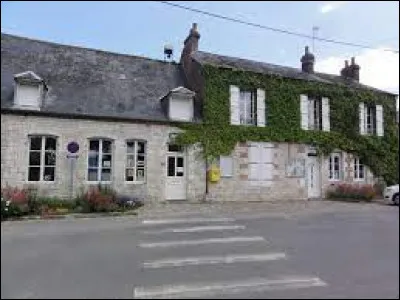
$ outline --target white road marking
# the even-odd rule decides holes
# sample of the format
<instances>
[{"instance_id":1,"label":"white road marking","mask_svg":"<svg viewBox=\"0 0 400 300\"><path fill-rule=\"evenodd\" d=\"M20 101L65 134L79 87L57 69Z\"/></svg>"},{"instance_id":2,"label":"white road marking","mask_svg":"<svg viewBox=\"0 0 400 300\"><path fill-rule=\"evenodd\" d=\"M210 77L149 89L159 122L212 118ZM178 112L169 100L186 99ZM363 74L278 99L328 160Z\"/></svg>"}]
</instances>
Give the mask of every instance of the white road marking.
<instances>
[{"instance_id":1,"label":"white road marking","mask_svg":"<svg viewBox=\"0 0 400 300\"><path fill-rule=\"evenodd\" d=\"M236 220L232 218L181 218L179 219L163 219L143 220L142 223L145 224L149 225L168 224L191 223L210 222L231 222Z\"/></svg>"},{"instance_id":2,"label":"white road marking","mask_svg":"<svg viewBox=\"0 0 400 300\"><path fill-rule=\"evenodd\" d=\"M139 246L143 248L167 247L185 246L190 245L196 245L216 243L224 243L247 242L252 242L265 241L264 237L258 236L244 236L242 237L238 237L216 238L203 239L191 240L186 240L174 241L162 242L144 243L140 243Z\"/></svg>"},{"instance_id":3,"label":"white road marking","mask_svg":"<svg viewBox=\"0 0 400 300\"><path fill-rule=\"evenodd\" d=\"M247 228L243 225L223 225L219 226L200 226L181 228L168 228L155 231L144 231L141 233L151 234L172 233L190 233L197 232L212 231L233 230L243 229Z\"/></svg>"},{"instance_id":4,"label":"white road marking","mask_svg":"<svg viewBox=\"0 0 400 300\"><path fill-rule=\"evenodd\" d=\"M327 284L317 277L300 277L296 278L292 277L285 277L287 278L276 279L256 278L239 281L217 282L208 282L184 285L185 284L173 285L168 285L149 287L136 287L133 292L133 298L173 298L184 298L201 297L225 294L245 293L247 295L252 292L266 291L271 290L279 290L303 288L322 286L327 286Z\"/></svg>"},{"instance_id":5,"label":"white road marking","mask_svg":"<svg viewBox=\"0 0 400 300\"><path fill-rule=\"evenodd\" d=\"M286 257L285 253L265 253L261 254L250 254L252 255L244 254L233 255L217 256L202 256L198 257L176 258L165 259L153 261L144 262L142 267L150 269L170 267L178 267L196 265L207 265L224 264L228 264L242 262L254 262L269 261L281 259L285 259Z\"/></svg>"}]
</instances>

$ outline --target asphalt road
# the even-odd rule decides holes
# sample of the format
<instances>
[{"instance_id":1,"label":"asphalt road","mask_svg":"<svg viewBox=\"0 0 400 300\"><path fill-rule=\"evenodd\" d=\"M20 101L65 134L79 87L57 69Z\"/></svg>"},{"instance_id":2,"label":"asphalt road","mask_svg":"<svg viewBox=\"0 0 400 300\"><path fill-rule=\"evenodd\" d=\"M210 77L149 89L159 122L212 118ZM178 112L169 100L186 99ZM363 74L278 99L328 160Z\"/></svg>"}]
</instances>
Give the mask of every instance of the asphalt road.
<instances>
[{"instance_id":1,"label":"asphalt road","mask_svg":"<svg viewBox=\"0 0 400 300\"><path fill-rule=\"evenodd\" d=\"M1 225L1 298L192 298L304 298L399 298L399 208L394 206L377 206L369 210L332 212L290 217L238 215L207 215L162 219L138 219L134 217L39 221L8 222Z\"/></svg>"}]
</instances>

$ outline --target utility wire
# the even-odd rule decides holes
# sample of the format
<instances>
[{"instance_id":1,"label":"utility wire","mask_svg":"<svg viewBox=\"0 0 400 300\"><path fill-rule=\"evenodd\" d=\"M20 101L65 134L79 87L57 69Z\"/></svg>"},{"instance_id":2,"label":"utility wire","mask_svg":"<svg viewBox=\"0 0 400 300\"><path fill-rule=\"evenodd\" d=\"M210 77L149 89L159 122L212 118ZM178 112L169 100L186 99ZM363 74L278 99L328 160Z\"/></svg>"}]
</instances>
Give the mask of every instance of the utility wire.
<instances>
[{"instance_id":1,"label":"utility wire","mask_svg":"<svg viewBox=\"0 0 400 300\"><path fill-rule=\"evenodd\" d=\"M251 22L249 22L235 18L222 15L202 10L186 6L180 4L176 4L168 1L156 1L170 6L171 6L198 13L205 15L238 23L246 25L264 29L295 36L313 39L313 36L282 29L267 26ZM368 49L376 49L370 46L353 43L318 37L314 37L314 39L324 42L349 46ZM382 49L383 51L387 51L395 53L399 53L399 50L387 49Z\"/></svg>"}]
</instances>

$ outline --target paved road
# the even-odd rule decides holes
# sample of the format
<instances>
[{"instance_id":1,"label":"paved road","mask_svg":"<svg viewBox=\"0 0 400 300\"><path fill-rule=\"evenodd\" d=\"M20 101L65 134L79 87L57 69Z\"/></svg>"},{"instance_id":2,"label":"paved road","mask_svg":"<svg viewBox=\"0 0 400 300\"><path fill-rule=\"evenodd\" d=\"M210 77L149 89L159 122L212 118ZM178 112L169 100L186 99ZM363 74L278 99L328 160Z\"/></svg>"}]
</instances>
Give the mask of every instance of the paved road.
<instances>
[{"instance_id":1,"label":"paved road","mask_svg":"<svg viewBox=\"0 0 400 300\"><path fill-rule=\"evenodd\" d=\"M282 216L277 215L211 214L141 219L132 217L42 221L10 222L2 224L1 249L1 298L183 298L188 297L207 298L333 298L399 298L399 208L392 206L376 206L371 209L345 210L298 215Z\"/></svg>"}]
</instances>

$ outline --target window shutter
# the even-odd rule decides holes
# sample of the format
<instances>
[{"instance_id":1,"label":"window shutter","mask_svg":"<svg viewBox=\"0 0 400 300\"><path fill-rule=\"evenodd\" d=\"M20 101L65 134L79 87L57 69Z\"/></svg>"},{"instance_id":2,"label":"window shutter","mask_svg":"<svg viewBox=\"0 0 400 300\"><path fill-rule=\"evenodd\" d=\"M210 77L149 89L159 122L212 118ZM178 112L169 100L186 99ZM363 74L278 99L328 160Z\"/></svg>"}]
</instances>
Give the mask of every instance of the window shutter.
<instances>
[{"instance_id":1,"label":"window shutter","mask_svg":"<svg viewBox=\"0 0 400 300\"><path fill-rule=\"evenodd\" d=\"M225 177L229 177L233 176L233 160L231 156L220 156L220 166L221 176Z\"/></svg>"},{"instance_id":2,"label":"window shutter","mask_svg":"<svg viewBox=\"0 0 400 300\"><path fill-rule=\"evenodd\" d=\"M384 134L383 117L383 109L382 105L376 105L376 131L378 136L383 136Z\"/></svg>"},{"instance_id":3,"label":"window shutter","mask_svg":"<svg viewBox=\"0 0 400 300\"><path fill-rule=\"evenodd\" d=\"M261 154L260 161L262 163L272 163L273 161L273 148L263 146L260 150L261 150Z\"/></svg>"},{"instance_id":4,"label":"window shutter","mask_svg":"<svg viewBox=\"0 0 400 300\"><path fill-rule=\"evenodd\" d=\"M251 145L248 148L249 153L248 154L248 162L251 163L258 163L261 161L260 158L260 149L259 145L255 144Z\"/></svg>"},{"instance_id":5,"label":"window shutter","mask_svg":"<svg viewBox=\"0 0 400 300\"><path fill-rule=\"evenodd\" d=\"M301 122L301 128L304 130L308 130L308 99L307 95L300 95L300 104Z\"/></svg>"},{"instance_id":6,"label":"window shutter","mask_svg":"<svg viewBox=\"0 0 400 300\"><path fill-rule=\"evenodd\" d=\"M323 131L330 131L330 113L329 109L330 109L329 103L329 99L325 97L323 97L322 100L322 127Z\"/></svg>"},{"instance_id":7,"label":"window shutter","mask_svg":"<svg viewBox=\"0 0 400 300\"><path fill-rule=\"evenodd\" d=\"M234 125L240 125L240 114L239 103L240 91L238 87L236 86L231 85L230 88L230 104L231 124Z\"/></svg>"},{"instance_id":8,"label":"window shutter","mask_svg":"<svg viewBox=\"0 0 400 300\"><path fill-rule=\"evenodd\" d=\"M248 167L249 172L248 177L249 180L259 180L259 164L249 164Z\"/></svg>"},{"instance_id":9,"label":"window shutter","mask_svg":"<svg viewBox=\"0 0 400 300\"><path fill-rule=\"evenodd\" d=\"M260 176L259 174L260 178L261 181L265 181L272 180L273 178L273 172L274 168L273 164L260 164L260 171L259 169Z\"/></svg>"},{"instance_id":10,"label":"window shutter","mask_svg":"<svg viewBox=\"0 0 400 300\"><path fill-rule=\"evenodd\" d=\"M265 91L262 89L257 89L257 126L260 127L265 127L266 120L265 117Z\"/></svg>"},{"instance_id":11,"label":"window shutter","mask_svg":"<svg viewBox=\"0 0 400 300\"><path fill-rule=\"evenodd\" d=\"M364 103L359 103L359 127L360 133L361 135L365 135L365 108Z\"/></svg>"}]
</instances>

